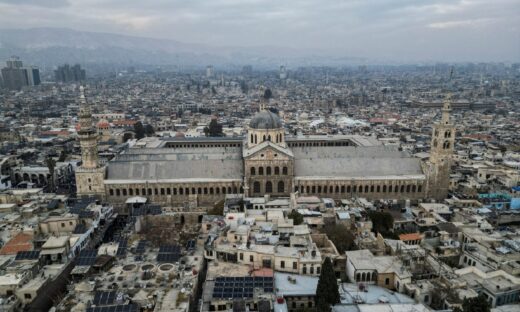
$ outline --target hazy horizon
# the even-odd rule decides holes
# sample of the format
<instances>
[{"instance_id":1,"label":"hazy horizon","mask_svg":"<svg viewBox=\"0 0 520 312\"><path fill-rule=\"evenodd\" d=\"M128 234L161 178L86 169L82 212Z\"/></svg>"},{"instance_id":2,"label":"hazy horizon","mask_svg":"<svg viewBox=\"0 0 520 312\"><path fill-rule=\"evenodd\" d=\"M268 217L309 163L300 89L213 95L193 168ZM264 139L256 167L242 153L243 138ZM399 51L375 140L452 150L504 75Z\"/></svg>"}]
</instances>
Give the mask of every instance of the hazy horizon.
<instances>
[{"instance_id":1,"label":"hazy horizon","mask_svg":"<svg viewBox=\"0 0 520 312\"><path fill-rule=\"evenodd\" d=\"M303 55L361 57L372 60L409 63L424 62L515 62L520 60L520 0L475 1L463 0L457 1L441 0L420 2L409 0L387 1L382 0L324 1L301 0L297 1L250 0L174 1L160 1L84 0L0 0L1 29L59 28L161 39L218 47L277 47L297 50Z\"/></svg>"}]
</instances>

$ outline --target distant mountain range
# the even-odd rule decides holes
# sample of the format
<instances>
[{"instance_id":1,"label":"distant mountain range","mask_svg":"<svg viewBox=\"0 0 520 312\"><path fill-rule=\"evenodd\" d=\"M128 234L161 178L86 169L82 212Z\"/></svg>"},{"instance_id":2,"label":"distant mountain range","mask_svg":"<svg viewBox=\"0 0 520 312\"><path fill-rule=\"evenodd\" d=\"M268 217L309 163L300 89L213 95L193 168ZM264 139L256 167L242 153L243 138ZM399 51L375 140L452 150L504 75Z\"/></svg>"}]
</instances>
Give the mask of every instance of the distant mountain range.
<instances>
[{"instance_id":1,"label":"distant mountain range","mask_svg":"<svg viewBox=\"0 0 520 312\"><path fill-rule=\"evenodd\" d=\"M16 55L29 64L46 67L52 67L64 63L97 64L134 65L138 64L151 65L167 65L204 66L210 64L217 64L221 66L233 65L237 66L248 64L271 67L289 63L307 64L344 63L361 63L365 60L354 58L326 58L322 56L309 54L296 49L276 47L216 47L200 44L184 43L172 40L131 36L107 33L88 32L59 28L34 28L30 29L0 29L0 63L12 55Z\"/></svg>"}]
</instances>

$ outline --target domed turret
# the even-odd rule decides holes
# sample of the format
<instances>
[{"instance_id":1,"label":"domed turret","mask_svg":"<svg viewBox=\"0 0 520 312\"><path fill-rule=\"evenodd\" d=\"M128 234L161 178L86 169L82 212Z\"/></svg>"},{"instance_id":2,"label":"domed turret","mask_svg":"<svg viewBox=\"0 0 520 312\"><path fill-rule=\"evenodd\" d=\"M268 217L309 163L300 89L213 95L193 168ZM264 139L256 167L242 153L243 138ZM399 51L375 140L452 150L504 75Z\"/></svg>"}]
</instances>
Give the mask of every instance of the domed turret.
<instances>
[{"instance_id":1,"label":"domed turret","mask_svg":"<svg viewBox=\"0 0 520 312\"><path fill-rule=\"evenodd\" d=\"M278 129L282 127L282 123L279 117L274 113L270 111L266 110L262 110L254 116L249 125L250 128L255 129Z\"/></svg>"},{"instance_id":2,"label":"domed turret","mask_svg":"<svg viewBox=\"0 0 520 312\"><path fill-rule=\"evenodd\" d=\"M249 124L249 129L248 133L249 139L248 146L252 147L263 142L268 141L279 145L285 147L284 136L284 129L281 121L278 115L264 108L262 108L252 119Z\"/></svg>"}]
</instances>

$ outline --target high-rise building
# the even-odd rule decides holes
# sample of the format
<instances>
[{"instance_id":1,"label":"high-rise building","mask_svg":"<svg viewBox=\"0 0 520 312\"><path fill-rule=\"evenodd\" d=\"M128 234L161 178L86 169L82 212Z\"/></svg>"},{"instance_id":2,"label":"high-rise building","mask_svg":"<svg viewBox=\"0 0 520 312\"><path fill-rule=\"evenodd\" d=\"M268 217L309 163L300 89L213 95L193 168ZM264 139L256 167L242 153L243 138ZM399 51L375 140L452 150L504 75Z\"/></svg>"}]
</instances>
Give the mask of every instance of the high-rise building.
<instances>
[{"instance_id":1,"label":"high-rise building","mask_svg":"<svg viewBox=\"0 0 520 312\"><path fill-rule=\"evenodd\" d=\"M213 66L209 65L208 67L207 65L206 72L206 78L212 78L214 75L214 71Z\"/></svg>"},{"instance_id":2,"label":"high-rise building","mask_svg":"<svg viewBox=\"0 0 520 312\"><path fill-rule=\"evenodd\" d=\"M283 66L280 66L279 74L279 78L282 80L286 79L287 77L287 71L285 67L285 66L281 65Z\"/></svg>"},{"instance_id":3,"label":"high-rise building","mask_svg":"<svg viewBox=\"0 0 520 312\"><path fill-rule=\"evenodd\" d=\"M58 67L55 71L55 80L58 82L77 82L84 81L86 78L86 71L78 64L71 66L69 64L65 64L63 65Z\"/></svg>"},{"instance_id":4,"label":"high-rise building","mask_svg":"<svg viewBox=\"0 0 520 312\"><path fill-rule=\"evenodd\" d=\"M253 71L252 66L250 65L245 65L244 67L243 65L242 71L242 75L247 76L251 76Z\"/></svg>"},{"instance_id":5,"label":"high-rise building","mask_svg":"<svg viewBox=\"0 0 520 312\"><path fill-rule=\"evenodd\" d=\"M25 86L32 86L39 85L41 82L38 68L34 66L29 66L23 67L23 63L18 57L14 56L6 61L6 67L2 68L1 72L3 81L6 88L13 90L19 90Z\"/></svg>"}]
</instances>

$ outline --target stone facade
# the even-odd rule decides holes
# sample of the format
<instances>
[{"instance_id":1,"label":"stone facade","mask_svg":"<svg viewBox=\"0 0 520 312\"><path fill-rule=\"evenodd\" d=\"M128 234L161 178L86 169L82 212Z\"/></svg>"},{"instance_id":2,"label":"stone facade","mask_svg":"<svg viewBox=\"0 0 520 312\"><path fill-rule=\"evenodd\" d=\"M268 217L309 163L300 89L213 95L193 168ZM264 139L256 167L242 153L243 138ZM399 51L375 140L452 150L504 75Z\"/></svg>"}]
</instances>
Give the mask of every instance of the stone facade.
<instances>
[{"instance_id":1,"label":"stone facade","mask_svg":"<svg viewBox=\"0 0 520 312\"><path fill-rule=\"evenodd\" d=\"M77 196L94 196L104 198L105 196L104 180L105 176L105 167L99 166L97 143L99 137L92 123L92 118L91 111L84 94L84 88L80 86L80 103L79 124L78 135L80 142L82 157L82 162L80 167L76 169L76 180Z\"/></svg>"},{"instance_id":2,"label":"stone facade","mask_svg":"<svg viewBox=\"0 0 520 312\"><path fill-rule=\"evenodd\" d=\"M428 197L438 200L442 200L446 198L449 190L450 174L452 162L452 157L454 149L456 129L450 120L451 104L448 96L444 104L442 111L442 117L440 122L435 124L433 131L431 145L430 159L427 170L428 180Z\"/></svg>"},{"instance_id":3,"label":"stone facade","mask_svg":"<svg viewBox=\"0 0 520 312\"><path fill-rule=\"evenodd\" d=\"M447 101L443 110L442 122L435 125L430 162L425 162L406 156L395 148L386 147L368 137L354 136L324 136L286 137L282 123L276 115L264 109L253 118L245 138L185 138L157 139L163 142L150 149L137 149L116 157L117 163L109 162L107 168L99 166L97 155L97 132L92 128L91 116L82 91L79 134L82 150L82 166L76 170L78 196L93 195L102 197L121 207L128 198L135 196L147 197L150 202L173 207L210 207L224 199L226 194L244 194L248 196L262 196L266 194L288 198L293 191L303 195L314 195L337 199L360 197L371 199L419 200L429 197L438 199L445 198L448 189L450 165L455 135L455 130L449 119L450 105Z\"/></svg>"}]
</instances>

